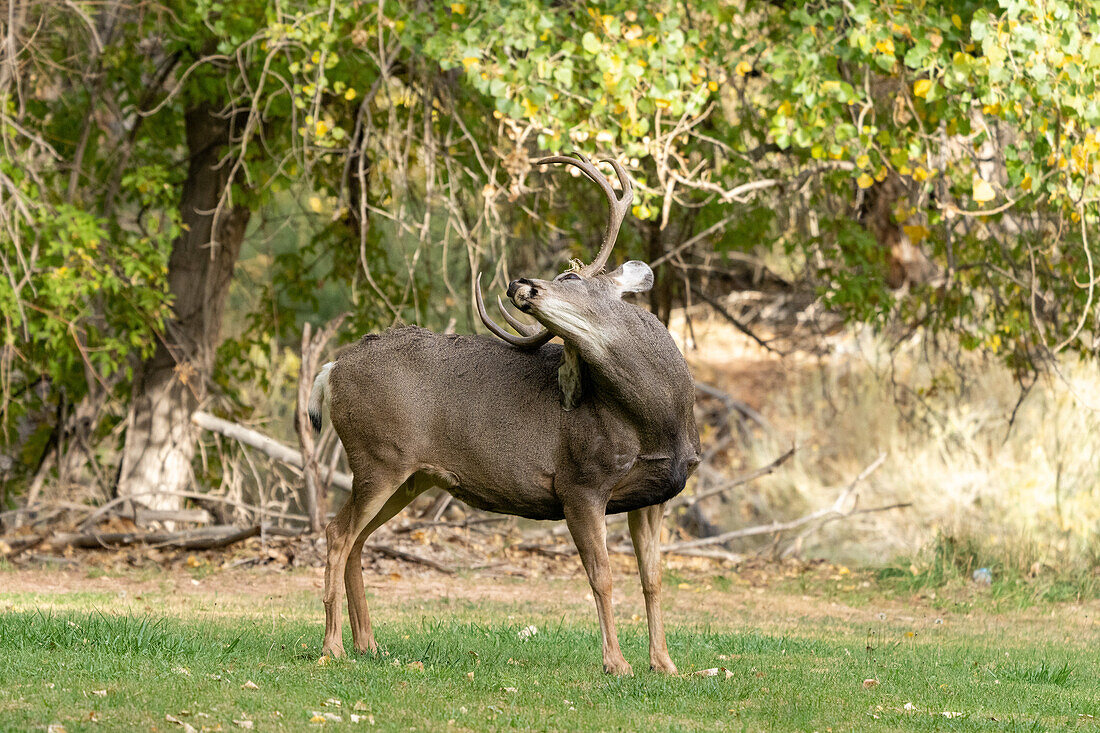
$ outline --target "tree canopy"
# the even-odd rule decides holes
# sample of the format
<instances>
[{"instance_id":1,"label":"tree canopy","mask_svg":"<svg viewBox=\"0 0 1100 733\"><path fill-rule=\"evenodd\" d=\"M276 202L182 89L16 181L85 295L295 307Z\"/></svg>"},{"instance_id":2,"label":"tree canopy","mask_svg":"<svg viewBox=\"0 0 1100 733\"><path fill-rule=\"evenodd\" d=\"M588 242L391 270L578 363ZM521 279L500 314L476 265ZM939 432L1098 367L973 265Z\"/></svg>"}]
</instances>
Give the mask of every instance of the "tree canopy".
<instances>
[{"instance_id":1,"label":"tree canopy","mask_svg":"<svg viewBox=\"0 0 1100 733\"><path fill-rule=\"evenodd\" d=\"M301 325L350 309L349 336L400 321L471 330L470 282L483 269L500 285L519 269L546 271L587 253L599 234L602 203L584 185L541 174L532 161L545 154L574 152L620 160L635 179L637 198L619 248L657 266L651 306L662 317L693 293L734 289L768 271L782 287L810 292L847 318L884 328L944 333L1027 374L1066 351L1094 356L1100 334L1095 249L1100 169L1100 14L1092 3L1001 0L997 2L654 2L377 2L67 2L23 0L4 19L0 72L0 311L0 417L5 443L34 474L59 435L81 429L92 462L112 462L125 435L135 373L161 348L179 381L199 400L211 388L243 410L233 385L265 377L249 355L271 343L296 344ZM181 210L197 182L188 167L200 154L213 155L219 175L209 216L212 233L200 244L213 260L232 237L221 230L232 211L245 212L237 246L263 270L230 306L235 318L222 329L220 308L205 315L203 334L218 351L209 364L194 357L180 311L182 288L216 289L217 272L192 280L170 266L194 227ZM237 251L223 263L233 275Z\"/></svg>"}]
</instances>

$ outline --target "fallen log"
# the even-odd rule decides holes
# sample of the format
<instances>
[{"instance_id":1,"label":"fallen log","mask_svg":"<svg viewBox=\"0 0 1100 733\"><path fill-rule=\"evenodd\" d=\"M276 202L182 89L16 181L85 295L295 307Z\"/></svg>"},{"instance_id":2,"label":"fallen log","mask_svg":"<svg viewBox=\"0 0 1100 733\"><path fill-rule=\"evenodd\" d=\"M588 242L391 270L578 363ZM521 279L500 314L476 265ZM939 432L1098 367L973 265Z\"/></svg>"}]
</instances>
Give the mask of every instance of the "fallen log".
<instances>
[{"instance_id":1,"label":"fallen log","mask_svg":"<svg viewBox=\"0 0 1100 733\"><path fill-rule=\"evenodd\" d=\"M231 525L218 525L191 530L175 532L116 532L58 533L49 538L47 544L54 547L74 547L86 549L116 549L122 547L140 545L189 550L205 550L222 548L263 533L286 534L286 532L258 525L239 527Z\"/></svg>"},{"instance_id":2,"label":"fallen log","mask_svg":"<svg viewBox=\"0 0 1100 733\"><path fill-rule=\"evenodd\" d=\"M22 553L33 549L39 546L47 539L47 535L38 535L5 539L0 539L0 558L7 560L13 559Z\"/></svg>"}]
</instances>

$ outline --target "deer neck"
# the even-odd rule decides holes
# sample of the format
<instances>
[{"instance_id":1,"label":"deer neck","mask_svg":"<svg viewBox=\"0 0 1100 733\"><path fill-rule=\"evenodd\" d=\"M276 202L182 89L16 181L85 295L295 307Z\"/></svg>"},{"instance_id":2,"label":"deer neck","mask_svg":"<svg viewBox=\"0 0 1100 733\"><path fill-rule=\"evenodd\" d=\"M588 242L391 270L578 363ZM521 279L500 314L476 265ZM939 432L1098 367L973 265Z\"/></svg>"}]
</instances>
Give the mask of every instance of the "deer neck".
<instances>
[{"instance_id":1,"label":"deer neck","mask_svg":"<svg viewBox=\"0 0 1100 733\"><path fill-rule=\"evenodd\" d=\"M687 364L669 337L666 343L645 343L642 348L629 352L628 359L610 358L584 359L583 366L586 378L583 383L593 399L623 416L637 431L643 452L664 453L669 451L679 453L686 429L694 426L692 408L694 401L694 385Z\"/></svg>"},{"instance_id":2,"label":"deer neck","mask_svg":"<svg viewBox=\"0 0 1100 733\"><path fill-rule=\"evenodd\" d=\"M562 353L562 359L558 371L558 381L561 392L561 405L564 410L569 411L575 408L582 398L582 363L581 358L577 350L573 345L565 343Z\"/></svg>"}]
</instances>

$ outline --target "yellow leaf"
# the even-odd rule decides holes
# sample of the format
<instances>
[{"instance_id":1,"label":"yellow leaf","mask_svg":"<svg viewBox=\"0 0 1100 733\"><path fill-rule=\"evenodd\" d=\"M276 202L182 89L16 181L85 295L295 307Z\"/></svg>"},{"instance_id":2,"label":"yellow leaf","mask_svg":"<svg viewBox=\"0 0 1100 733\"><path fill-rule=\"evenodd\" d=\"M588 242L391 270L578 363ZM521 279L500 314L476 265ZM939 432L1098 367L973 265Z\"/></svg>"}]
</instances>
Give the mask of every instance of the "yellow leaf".
<instances>
[{"instance_id":1,"label":"yellow leaf","mask_svg":"<svg viewBox=\"0 0 1100 733\"><path fill-rule=\"evenodd\" d=\"M930 230L924 226L919 224L914 225L904 225L902 228L906 235L913 244L918 244L926 238L930 234Z\"/></svg>"},{"instance_id":2,"label":"yellow leaf","mask_svg":"<svg viewBox=\"0 0 1100 733\"><path fill-rule=\"evenodd\" d=\"M996 195L991 185L983 179L975 175L973 182L973 188L972 197L976 203L985 203L993 200Z\"/></svg>"},{"instance_id":3,"label":"yellow leaf","mask_svg":"<svg viewBox=\"0 0 1100 733\"><path fill-rule=\"evenodd\" d=\"M463 58L462 61L464 68L468 70L469 69L479 63L479 59L476 57L469 56Z\"/></svg>"},{"instance_id":4,"label":"yellow leaf","mask_svg":"<svg viewBox=\"0 0 1100 733\"><path fill-rule=\"evenodd\" d=\"M952 14L951 20L954 26L958 29L962 30L962 22L961 17L957 14Z\"/></svg>"},{"instance_id":5,"label":"yellow leaf","mask_svg":"<svg viewBox=\"0 0 1100 733\"><path fill-rule=\"evenodd\" d=\"M735 68L735 72L739 77L743 77L752 71L752 65L745 61L742 61L737 64Z\"/></svg>"},{"instance_id":6,"label":"yellow leaf","mask_svg":"<svg viewBox=\"0 0 1100 733\"><path fill-rule=\"evenodd\" d=\"M671 105L668 99L661 98L657 98L655 101L656 106L660 109L668 109Z\"/></svg>"},{"instance_id":7,"label":"yellow leaf","mask_svg":"<svg viewBox=\"0 0 1100 733\"><path fill-rule=\"evenodd\" d=\"M885 55L893 56L895 49L892 39L886 38L876 43L876 49L881 53Z\"/></svg>"},{"instance_id":8,"label":"yellow leaf","mask_svg":"<svg viewBox=\"0 0 1100 733\"><path fill-rule=\"evenodd\" d=\"M1025 191L1030 191L1032 187L1033 183L1032 177L1028 173L1023 180L1020 185L1021 189Z\"/></svg>"},{"instance_id":9,"label":"yellow leaf","mask_svg":"<svg viewBox=\"0 0 1100 733\"><path fill-rule=\"evenodd\" d=\"M864 189L868 188L873 185L874 179L867 173L865 172L859 176L857 180L857 184L859 188Z\"/></svg>"},{"instance_id":10,"label":"yellow leaf","mask_svg":"<svg viewBox=\"0 0 1100 733\"><path fill-rule=\"evenodd\" d=\"M315 125L315 133L317 137L321 137L325 135L329 129L327 123L322 120L318 120Z\"/></svg>"},{"instance_id":11,"label":"yellow leaf","mask_svg":"<svg viewBox=\"0 0 1100 733\"><path fill-rule=\"evenodd\" d=\"M357 94L355 88L350 88L345 91L344 98L349 101L354 100Z\"/></svg>"},{"instance_id":12,"label":"yellow leaf","mask_svg":"<svg viewBox=\"0 0 1100 733\"><path fill-rule=\"evenodd\" d=\"M453 14L462 15L466 13L467 7L465 3L452 3L450 7Z\"/></svg>"},{"instance_id":13,"label":"yellow leaf","mask_svg":"<svg viewBox=\"0 0 1100 733\"><path fill-rule=\"evenodd\" d=\"M856 162L857 167L861 168L865 168L869 166L870 162L870 158L867 154L863 154L858 156Z\"/></svg>"},{"instance_id":14,"label":"yellow leaf","mask_svg":"<svg viewBox=\"0 0 1100 733\"><path fill-rule=\"evenodd\" d=\"M713 81L709 81L707 86L708 86L709 91L714 92L718 92L718 86L717 82Z\"/></svg>"},{"instance_id":15,"label":"yellow leaf","mask_svg":"<svg viewBox=\"0 0 1100 733\"><path fill-rule=\"evenodd\" d=\"M322 202L319 196L311 196L309 199L309 205L312 210L317 213L321 212L322 208Z\"/></svg>"},{"instance_id":16,"label":"yellow leaf","mask_svg":"<svg viewBox=\"0 0 1100 733\"><path fill-rule=\"evenodd\" d=\"M927 79L919 79L914 84L914 96L921 98L926 98L932 86L931 80Z\"/></svg>"}]
</instances>

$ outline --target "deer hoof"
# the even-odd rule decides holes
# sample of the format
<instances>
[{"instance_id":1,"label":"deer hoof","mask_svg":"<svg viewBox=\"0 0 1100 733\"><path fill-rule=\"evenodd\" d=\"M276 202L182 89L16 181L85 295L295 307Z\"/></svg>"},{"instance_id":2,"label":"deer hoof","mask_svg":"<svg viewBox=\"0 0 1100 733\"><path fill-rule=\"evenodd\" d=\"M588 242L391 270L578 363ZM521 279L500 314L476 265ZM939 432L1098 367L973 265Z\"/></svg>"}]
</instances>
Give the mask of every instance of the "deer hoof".
<instances>
[{"instance_id":1,"label":"deer hoof","mask_svg":"<svg viewBox=\"0 0 1100 733\"><path fill-rule=\"evenodd\" d=\"M617 676L633 676L632 666L623 659L618 660L605 660L603 665L605 673Z\"/></svg>"},{"instance_id":2,"label":"deer hoof","mask_svg":"<svg viewBox=\"0 0 1100 733\"><path fill-rule=\"evenodd\" d=\"M344 648L342 644L332 644L326 643L322 649L322 656L327 655L334 659L341 658L346 656Z\"/></svg>"},{"instance_id":3,"label":"deer hoof","mask_svg":"<svg viewBox=\"0 0 1100 733\"><path fill-rule=\"evenodd\" d=\"M651 670L660 673L674 675L678 673L678 670L675 664L667 657L663 659L652 659L650 664Z\"/></svg>"},{"instance_id":4,"label":"deer hoof","mask_svg":"<svg viewBox=\"0 0 1100 733\"><path fill-rule=\"evenodd\" d=\"M378 646L373 636L372 636L363 642L356 642L355 647L356 651L361 654L376 654L378 651Z\"/></svg>"}]
</instances>

